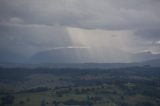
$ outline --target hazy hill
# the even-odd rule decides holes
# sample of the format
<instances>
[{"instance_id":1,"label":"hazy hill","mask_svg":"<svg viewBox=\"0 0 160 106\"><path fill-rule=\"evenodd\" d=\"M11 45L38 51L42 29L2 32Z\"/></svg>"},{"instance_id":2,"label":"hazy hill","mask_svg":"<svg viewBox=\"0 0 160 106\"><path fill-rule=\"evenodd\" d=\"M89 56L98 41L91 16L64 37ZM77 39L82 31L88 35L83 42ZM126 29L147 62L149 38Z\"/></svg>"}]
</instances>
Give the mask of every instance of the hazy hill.
<instances>
[{"instance_id":1,"label":"hazy hill","mask_svg":"<svg viewBox=\"0 0 160 106\"><path fill-rule=\"evenodd\" d=\"M65 49L58 49L40 52L32 56L30 60L29 59L29 63L35 63L37 64L42 63L46 64L44 63L80 63L89 62L90 60L88 51L85 49L80 49L72 48L68 49L69 48Z\"/></svg>"},{"instance_id":2,"label":"hazy hill","mask_svg":"<svg viewBox=\"0 0 160 106\"><path fill-rule=\"evenodd\" d=\"M153 54L150 52L140 52L142 53L137 53L132 55L132 60L136 62L141 62L153 60L160 58L160 54Z\"/></svg>"},{"instance_id":3,"label":"hazy hill","mask_svg":"<svg viewBox=\"0 0 160 106\"><path fill-rule=\"evenodd\" d=\"M153 66L160 66L160 58L158 59L154 59L146 61L145 61L142 63L148 65Z\"/></svg>"}]
</instances>

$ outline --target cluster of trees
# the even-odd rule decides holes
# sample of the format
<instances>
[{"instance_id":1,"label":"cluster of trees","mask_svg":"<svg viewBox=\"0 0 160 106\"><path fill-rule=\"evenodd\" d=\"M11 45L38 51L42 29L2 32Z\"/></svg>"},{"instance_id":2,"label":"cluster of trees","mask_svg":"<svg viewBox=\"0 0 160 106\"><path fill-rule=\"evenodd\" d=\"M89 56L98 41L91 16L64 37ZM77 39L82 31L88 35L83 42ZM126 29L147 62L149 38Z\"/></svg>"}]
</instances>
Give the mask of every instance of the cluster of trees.
<instances>
[{"instance_id":1,"label":"cluster of trees","mask_svg":"<svg viewBox=\"0 0 160 106\"><path fill-rule=\"evenodd\" d=\"M72 99L67 100L62 102L58 101L54 101L51 103L55 106L59 106L63 104L64 105L71 106L72 104L72 106L76 105L85 106L91 106L94 104L88 100L84 101L79 101ZM41 102L41 106L45 106L49 104L47 101L46 102L44 98Z\"/></svg>"},{"instance_id":2,"label":"cluster of trees","mask_svg":"<svg viewBox=\"0 0 160 106\"><path fill-rule=\"evenodd\" d=\"M45 87L36 87L38 88L34 88L27 90L17 92L20 93L34 93L41 92L45 92L49 90L49 88Z\"/></svg>"},{"instance_id":3,"label":"cluster of trees","mask_svg":"<svg viewBox=\"0 0 160 106\"><path fill-rule=\"evenodd\" d=\"M1 98L1 102L0 106L10 105L14 103L14 101L15 97L12 95L7 95L2 97Z\"/></svg>"}]
</instances>

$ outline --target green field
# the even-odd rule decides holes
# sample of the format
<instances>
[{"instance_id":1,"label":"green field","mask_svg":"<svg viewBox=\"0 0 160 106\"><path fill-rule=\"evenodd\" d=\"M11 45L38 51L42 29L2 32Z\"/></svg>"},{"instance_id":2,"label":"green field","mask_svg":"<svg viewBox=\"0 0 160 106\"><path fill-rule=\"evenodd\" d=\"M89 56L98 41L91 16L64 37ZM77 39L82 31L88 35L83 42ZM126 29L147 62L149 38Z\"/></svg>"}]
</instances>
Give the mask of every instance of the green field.
<instances>
[{"instance_id":1,"label":"green field","mask_svg":"<svg viewBox=\"0 0 160 106\"><path fill-rule=\"evenodd\" d=\"M49 69L46 68L42 69L28 69L18 68L14 69L6 68L0 68L0 87L1 85L0 94L0 106L160 106L160 68L152 67L130 67L132 68L108 69Z\"/></svg>"}]
</instances>

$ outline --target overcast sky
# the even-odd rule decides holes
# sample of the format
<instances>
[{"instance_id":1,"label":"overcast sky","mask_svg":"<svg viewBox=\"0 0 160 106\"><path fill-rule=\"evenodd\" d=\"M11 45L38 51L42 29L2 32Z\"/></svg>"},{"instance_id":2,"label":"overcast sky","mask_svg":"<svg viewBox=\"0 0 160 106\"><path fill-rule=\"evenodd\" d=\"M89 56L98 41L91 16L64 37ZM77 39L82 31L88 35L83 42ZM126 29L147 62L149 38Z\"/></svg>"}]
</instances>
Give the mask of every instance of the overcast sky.
<instances>
[{"instance_id":1,"label":"overcast sky","mask_svg":"<svg viewBox=\"0 0 160 106\"><path fill-rule=\"evenodd\" d=\"M90 55L93 59L93 62L128 62L132 60L131 56L136 53L149 52L152 54L160 54L160 0L0 0L0 57L3 57L3 60L11 58L11 57L16 60L21 57L28 58L40 52L42 52L54 50L54 51L62 49L85 49Z\"/></svg>"}]
</instances>

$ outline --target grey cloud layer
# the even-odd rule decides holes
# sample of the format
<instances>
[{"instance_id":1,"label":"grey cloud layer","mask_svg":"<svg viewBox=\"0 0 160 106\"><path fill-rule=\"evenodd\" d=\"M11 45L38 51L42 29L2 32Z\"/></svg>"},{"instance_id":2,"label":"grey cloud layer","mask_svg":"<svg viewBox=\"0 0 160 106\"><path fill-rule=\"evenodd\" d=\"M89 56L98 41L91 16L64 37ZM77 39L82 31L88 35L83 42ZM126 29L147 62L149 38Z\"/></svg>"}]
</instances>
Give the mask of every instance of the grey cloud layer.
<instances>
[{"instance_id":1,"label":"grey cloud layer","mask_svg":"<svg viewBox=\"0 0 160 106\"><path fill-rule=\"evenodd\" d=\"M135 49L141 49L151 51L153 50L160 53L160 46L158 42L160 41L160 0L0 0L0 55L10 52L16 54L30 55L40 51L47 50L54 48L61 47L75 47L72 43L72 39L69 38L69 34L65 27L75 27L84 29L88 29L119 30L129 30L134 33L133 35L135 39L132 40L133 44L131 46ZM85 45L74 45L76 47Z\"/></svg>"},{"instance_id":2,"label":"grey cloud layer","mask_svg":"<svg viewBox=\"0 0 160 106\"><path fill-rule=\"evenodd\" d=\"M53 25L58 24L66 26L80 27L85 28L115 29L142 28L147 28L160 27L160 19L159 21L160 15L159 8L160 4L159 0L141 0L137 1L129 0L118 0L120 1L114 0L68 0L26 0L28 1L22 0L1 0L0 3L0 15L1 13L0 20L3 21L8 21L16 17L22 19L25 23L34 24L40 24Z\"/></svg>"}]
</instances>

